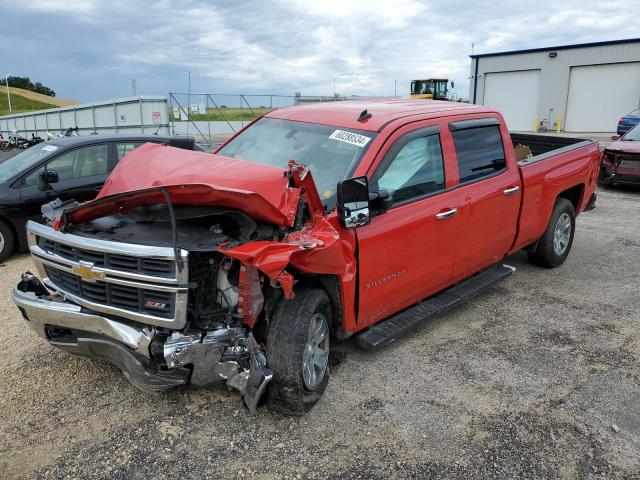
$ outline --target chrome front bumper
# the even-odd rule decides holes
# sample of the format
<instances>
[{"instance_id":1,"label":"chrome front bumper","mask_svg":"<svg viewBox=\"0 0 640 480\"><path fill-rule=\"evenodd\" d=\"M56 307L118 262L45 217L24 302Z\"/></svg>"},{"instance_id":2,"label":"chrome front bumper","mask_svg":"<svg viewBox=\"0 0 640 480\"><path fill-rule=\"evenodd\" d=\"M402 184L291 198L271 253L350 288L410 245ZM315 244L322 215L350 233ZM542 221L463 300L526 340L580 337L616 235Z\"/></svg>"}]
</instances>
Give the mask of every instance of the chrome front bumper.
<instances>
[{"instance_id":1,"label":"chrome front bumper","mask_svg":"<svg viewBox=\"0 0 640 480\"><path fill-rule=\"evenodd\" d=\"M249 410L253 412L272 377L271 371L266 368L266 359L251 333L246 333L242 327L220 329L204 334L185 334L175 330L162 344L166 367L158 368L151 356L151 343L157 340L154 327L138 327L106 317L64 299L60 294L49 292L36 277L28 273L12 293L12 297L28 326L52 345L78 355L107 361L117 366L134 385L146 391L159 392L183 384L191 383L203 387L221 384L240 391ZM50 334L53 329L68 329L73 335L62 340Z\"/></svg>"},{"instance_id":2,"label":"chrome front bumper","mask_svg":"<svg viewBox=\"0 0 640 480\"><path fill-rule=\"evenodd\" d=\"M48 339L45 329L47 325L63 328L68 328L101 335L108 337L125 345L135 352L149 359L149 346L153 337L153 332L147 328L138 329L88 311L81 306L65 301L62 296L54 294L48 297L39 297L33 292L14 289L12 293L12 298L22 313L26 323L42 338Z\"/></svg>"}]
</instances>

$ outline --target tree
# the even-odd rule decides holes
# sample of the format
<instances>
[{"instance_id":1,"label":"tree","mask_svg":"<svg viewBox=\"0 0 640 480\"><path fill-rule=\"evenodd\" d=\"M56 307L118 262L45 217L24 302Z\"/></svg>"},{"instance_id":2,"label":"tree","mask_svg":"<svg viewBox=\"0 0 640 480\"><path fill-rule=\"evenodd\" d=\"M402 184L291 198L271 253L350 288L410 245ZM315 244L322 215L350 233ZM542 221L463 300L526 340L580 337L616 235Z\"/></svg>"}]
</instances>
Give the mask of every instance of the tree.
<instances>
[{"instance_id":1,"label":"tree","mask_svg":"<svg viewBox=\"0 0 640 480\"><path fill-rule=\"evenodd\" d=\"M9 76L8 79L1 79L0 84L5 85L7 84L11 87L19 88L31 91L53 97L55 97L55 92L51 89L47 87L40 82L32 83L29 77L23 77Z\"/></svg>"}]
</instances>

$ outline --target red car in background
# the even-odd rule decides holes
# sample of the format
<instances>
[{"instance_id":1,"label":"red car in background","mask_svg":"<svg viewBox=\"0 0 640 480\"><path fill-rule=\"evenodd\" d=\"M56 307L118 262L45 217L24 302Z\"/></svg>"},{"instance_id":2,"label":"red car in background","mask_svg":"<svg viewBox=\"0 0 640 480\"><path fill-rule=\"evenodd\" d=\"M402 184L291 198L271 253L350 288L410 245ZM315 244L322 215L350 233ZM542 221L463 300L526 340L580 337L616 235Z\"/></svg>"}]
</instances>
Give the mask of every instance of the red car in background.
<instances>
[{"instance_id":1,"label":"red car in background","mask_svg":"<svg viewBox=\"0 0 640 480\"><path fill-rule=\"evenodd\" d=\"M637 125L623 136L610 144L606 147L602 155L599 185L603 187L612 186L615 184L623 184L640 185L640 125Z\"/></svg>"}]
</instances>

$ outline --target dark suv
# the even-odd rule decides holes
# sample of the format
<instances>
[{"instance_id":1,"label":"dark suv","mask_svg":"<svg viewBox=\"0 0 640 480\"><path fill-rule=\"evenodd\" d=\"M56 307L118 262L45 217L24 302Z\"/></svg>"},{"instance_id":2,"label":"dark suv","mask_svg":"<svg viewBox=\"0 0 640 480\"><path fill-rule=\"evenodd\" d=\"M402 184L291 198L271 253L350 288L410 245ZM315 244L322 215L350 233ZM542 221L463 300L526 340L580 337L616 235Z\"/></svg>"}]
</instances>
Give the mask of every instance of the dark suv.
<instances>
[{"instance_id":1,"label":"dark suv","mask_svg":"<svg viewBox=\"0 0 640 480\"><path fill-rule=\"evenodd\" d=\"M193 137L178 137L147 135L128 136L114 135L93 135L91 136L64 137L38 144L0 163L0 261L8 258L15 249L25 250L27 246L25 225L28 220L41 221L41 206L59 196L62 200L73 199L81 202L93 199L119 160L130 151L147 142L159 143L190 150L196 149ZM52 189L44 189L41 183L41 175L46 171Z\"/></svg>"}]
</instances>

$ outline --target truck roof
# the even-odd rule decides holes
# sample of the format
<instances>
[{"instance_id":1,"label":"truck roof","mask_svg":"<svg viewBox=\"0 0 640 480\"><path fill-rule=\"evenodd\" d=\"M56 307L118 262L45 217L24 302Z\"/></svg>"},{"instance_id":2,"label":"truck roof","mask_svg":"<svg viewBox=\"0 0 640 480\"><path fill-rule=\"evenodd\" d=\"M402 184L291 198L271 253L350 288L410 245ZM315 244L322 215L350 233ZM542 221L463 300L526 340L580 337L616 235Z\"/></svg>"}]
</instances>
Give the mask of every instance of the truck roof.
<instances>
[{"instance_id":1,"label":"truck roof","mask_svg":"<svg viewBox=\"0 0 640 480\"><path fill-rule=\"evenodd\" d=\"M490 108L466 103L432 100L392 99L382 100L362 100L339 101L299 105L278 109L268 113L266 117L336 126L346 128L373 131L380 131L390 122L404 117L416 115L427 115L431 117L437 117L470 113L496 112ZM367 110L371 117L363 121L357 121L363 110Z\"/></svg>"}]
</instances>

